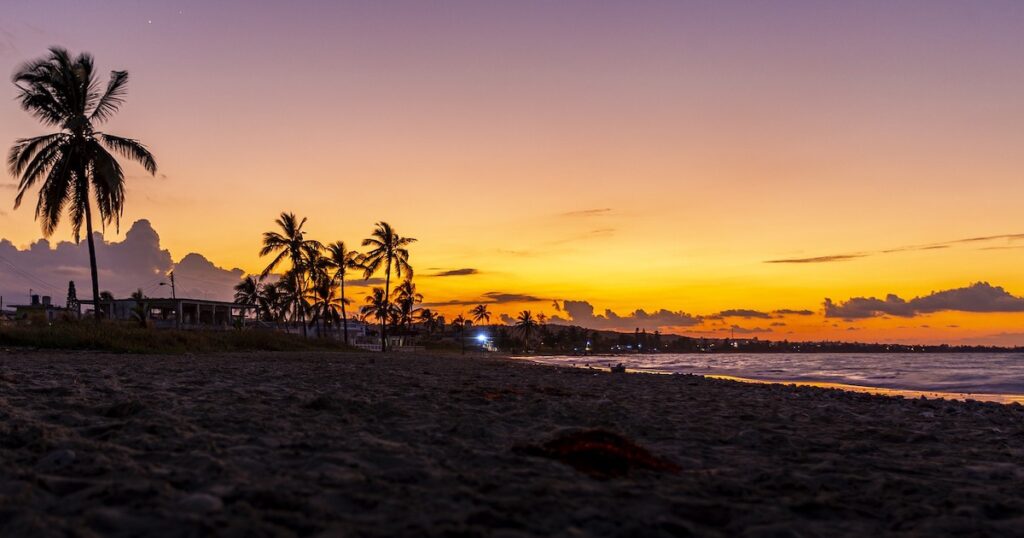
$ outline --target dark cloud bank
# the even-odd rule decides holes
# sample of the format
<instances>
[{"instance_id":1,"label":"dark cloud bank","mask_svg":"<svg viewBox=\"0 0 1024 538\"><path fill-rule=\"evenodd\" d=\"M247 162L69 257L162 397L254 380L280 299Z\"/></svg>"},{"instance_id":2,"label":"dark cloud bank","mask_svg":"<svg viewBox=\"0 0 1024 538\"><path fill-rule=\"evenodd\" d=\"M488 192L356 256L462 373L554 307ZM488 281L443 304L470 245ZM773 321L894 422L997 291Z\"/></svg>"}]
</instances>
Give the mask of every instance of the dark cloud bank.
<instances>
[{"instance_id":1,"label":"dark cloud bank","mask_svg":"<svg viewBox=\"0 0 1024 538\"><path fill-rule=\"evenodd\" d=\"M596 314L593 305L586 301L567 300L562 302L561 310L567 317L555 315L551 317L551 322L557 324L571 323L593 329L626 329L633 327L648 330L655 330L665 327L688 327L698 325L702 322L702 318L681 311L675 312L663 309L648 313L642 309L638 309L627 315L619 315L609 309L605 310L603 314Z\"/></svg>"},{"instance_id":2,"label":"dark cloud bank","mask_svg":"<svg viewBox=\"0 0 1024 538\"><path fill-rule=\"evenodd\" d=\"M887 295L885 299L870 297L856 297L840 303L836 303L826 297L824 304L826 317L849 319L861 319L889 315L903 317L913 317L918 315L942 311L983 312L1024 312L1024 297L1014 296L1001 287L993 286L986 282L979 282L962 288L934 292L926 296L905 300L894 294Z\"/></svg>"},{"instance_id":3,"label":"dark cloud bank","mask_svg":"<svg viewBox=\"0 0 1024 538\"><path fill-rule=\"evenodd\" d=\"M161 247L159 236L148 220L139 220L132 225L122 241L106 241L100 232L95 234L101 291L106 290L121 298L140 288L150 297L171 296L170 289L159 284L171 270L175 271L178 297L183 297L231 300L233 287L245 274L240 268L228 269L217 266L201 254L191 252L175 264L169 251ZM75 281L79 299L91 298L91 288L87 245L84 240L79 243L60 241L54 245L41 238L22 251L8 240L4 239L0 241L0 292L6 305L28 302L30 288L39 294L52 296L55 304L64 304L69 281Z\"/></svg>"}]
</instances>

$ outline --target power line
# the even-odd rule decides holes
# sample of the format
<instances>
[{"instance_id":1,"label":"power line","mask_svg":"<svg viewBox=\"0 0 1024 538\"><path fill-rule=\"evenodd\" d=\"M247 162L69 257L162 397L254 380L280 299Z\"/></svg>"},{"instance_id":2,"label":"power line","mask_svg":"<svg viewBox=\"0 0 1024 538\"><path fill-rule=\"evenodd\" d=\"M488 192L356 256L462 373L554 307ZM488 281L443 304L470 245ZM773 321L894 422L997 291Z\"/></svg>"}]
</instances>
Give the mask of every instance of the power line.
<instances>
[{"instance_id":1,"label":"power line","mask_svg":"<svg viewBox=\"0 0 1024 538\"><path fill-rule=\"evenodd\" d=\"M4 262L16 276L19 276L35 286L50 291L51 293L55 293L59 292L59 288L54 286L50 283L20 268L7 258L0 256L0 262Z\"/></svg>"}]
</instances>

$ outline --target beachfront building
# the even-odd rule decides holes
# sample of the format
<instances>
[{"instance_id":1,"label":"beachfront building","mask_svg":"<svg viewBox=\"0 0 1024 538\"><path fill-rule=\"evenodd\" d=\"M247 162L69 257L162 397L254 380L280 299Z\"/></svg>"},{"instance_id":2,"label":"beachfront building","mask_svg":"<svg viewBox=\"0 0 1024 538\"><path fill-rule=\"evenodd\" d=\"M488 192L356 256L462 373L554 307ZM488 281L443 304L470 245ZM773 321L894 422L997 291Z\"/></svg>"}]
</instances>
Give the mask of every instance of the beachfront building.
<instances>
[{"instance_id":1,"label":"beachfront building","mask_svg":"<svg viewBox=\"0 0 1024 538\"><path fill-rule=\"evenodd\" d=\"M77 319L79 315L78 309L71 309L64 307L60 307L53 304L50 296L41 296L34 294L30 298L30 304L24 305L10 305L15 311L9 314L11 320L15 320L42 321L48 323L63 319Z\"/></svg>"},{"instance_id":2,"label":"beachfront building","mask_svg":"<svg viewBox=\"0 0 1024 538\"><path fill-rule=\"evenodd\" d=\"M99 301L99 308L107 319L123 321L139 321L144 318L148 325L157 328L222 328L240 326L252 321L256 306L203 299L173 298L145 298L141 301L131 298L103 300ZM81 299L80 304L96 307L95 301Z\"/></svg>"}]
</instances>

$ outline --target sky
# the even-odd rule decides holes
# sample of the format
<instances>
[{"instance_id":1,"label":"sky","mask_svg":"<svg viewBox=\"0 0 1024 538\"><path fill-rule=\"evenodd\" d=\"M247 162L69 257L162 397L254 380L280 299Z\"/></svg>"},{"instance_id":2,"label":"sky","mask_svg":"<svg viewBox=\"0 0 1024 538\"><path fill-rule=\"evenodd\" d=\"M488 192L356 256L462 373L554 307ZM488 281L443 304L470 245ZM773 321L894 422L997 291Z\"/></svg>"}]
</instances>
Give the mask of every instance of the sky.
<instances>
[{"instance_id":1,"label":"sky","mask_svg":"<svg viewBox=\"0 0 1024 538\"><path fill-rule=\"evenodd\" d=\"M258 254L261 237L282 210L307 217L311 237L357 245L381 219L417 241L411 252L419 286L431 307L453 316L480 302L490 303L496 318L527 309L558 321L629 330L635 327L698 336L1024 345L1024 223L1019 208L1024 192L1024 4L1017 2L688 2L678 1L444 2L5 0L0 17L0 71L7 76L54 44L94 54L101 72L123 68L131 73L127 102L105 130L147 143L160 167L154 178L131 166L122 227L106 230L100 254L101 288L124 294L139 287L160 296L163 272L173 269L191 294L223 298L233 281L266 266ZM0 291L8 303L26 301L29 287L62 298L70 279L87 295L84 245L73 245L67 224L44 243L30 203L14 211L14 177L0 175ZM47 131L16 105L14 85L0 88L0 140L6 144Z\"/></svg>"}]
</instances>

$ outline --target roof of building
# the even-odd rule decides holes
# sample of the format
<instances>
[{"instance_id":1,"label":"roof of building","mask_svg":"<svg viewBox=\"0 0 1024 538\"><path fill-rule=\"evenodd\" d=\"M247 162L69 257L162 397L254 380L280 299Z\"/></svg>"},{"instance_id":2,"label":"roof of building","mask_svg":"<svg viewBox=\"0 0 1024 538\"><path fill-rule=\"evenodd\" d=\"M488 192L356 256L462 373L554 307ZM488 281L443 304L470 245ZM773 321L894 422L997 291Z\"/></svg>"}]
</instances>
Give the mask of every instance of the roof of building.
<instances>
[{"instance_id":1,"label":"roof of building","mask_svg":"<svg viewBox=\"0 0 1024 538\"><path fill-rule=\"evenodd\" d=\"M222 301L206 299L199 299L180 297L182 298L163 298L145 297L143 300L152 306L165 305L174 305L178 303L194 303L218 306L225 306L235 308L256 308L256 305L243 304L227 301ZM138 302L133 298L122 298L124 299L101 300L100 303L133 303ZM82 304L92 305L96 302L90 299L78 301Z\"/></svg>"}]
</instances>

